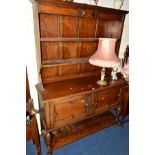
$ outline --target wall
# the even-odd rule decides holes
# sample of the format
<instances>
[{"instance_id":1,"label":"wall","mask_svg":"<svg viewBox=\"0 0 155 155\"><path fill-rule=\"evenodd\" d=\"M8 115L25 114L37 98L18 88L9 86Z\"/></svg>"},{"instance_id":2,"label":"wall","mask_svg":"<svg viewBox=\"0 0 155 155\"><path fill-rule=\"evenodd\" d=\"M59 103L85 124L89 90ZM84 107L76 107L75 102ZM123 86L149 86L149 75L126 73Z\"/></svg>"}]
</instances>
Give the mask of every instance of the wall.
<instances>
[{"instance_id":1,"label":"wall","mask_svg":"<svg viewBox=\"0 0 155 155\"><path fill-rule=\"evenodd\" d=\"M33 98L34 102L35 108L38 109L38 103L37 92L35 88L35 84L37 84L38 80L37 76L37 72L36 55L35 44L34 35L34 31L33 27L34 27L33 19L32 4L27 0L24 4L28 7L24 7L28 10L24 10L27 12L26 21L27 34L26 37L27 50L26 57L26 64L28 69L28 73L30 88L31 97ZM124 30L123 32L121 45L119 55L120 58L122 58L127 44L129 43L129 33L128 35L129 27L129 19L128 15L127 15L124 26ZM98 6L102 6L106 7L113 8L113 0L99 0L98 5ZM121 9L125 10L129 10L129 7L128 0L124 0L124 3ZM73 0L76 2L89 4L90 1L88 0ZM39 120L39 116L37 115L38 122L40 122ZM39 128L40 130L40 126L39 124Z\"/></svg>"}]
</instances>

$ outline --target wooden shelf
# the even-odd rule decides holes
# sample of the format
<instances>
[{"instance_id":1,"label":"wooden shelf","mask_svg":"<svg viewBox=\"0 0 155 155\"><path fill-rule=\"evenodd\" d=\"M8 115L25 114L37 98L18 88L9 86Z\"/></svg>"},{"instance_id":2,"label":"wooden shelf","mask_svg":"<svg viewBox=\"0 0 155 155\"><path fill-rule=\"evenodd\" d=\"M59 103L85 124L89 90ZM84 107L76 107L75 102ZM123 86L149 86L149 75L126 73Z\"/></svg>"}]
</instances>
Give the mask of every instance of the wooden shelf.
<instances>
[{"instance_id":1,"label":"wooden shelf","mask_svg":"<svg viewBox=\"0 0 155 155\"><path fill-rule=\"evenodd\" d=\"M63 145L67 143L69 143L76 140L86 136L104 128L109 126L113 124L115 124L115 120L111 112L107 112L105 113L100 115L77 123L71 126L65 127L63 129L59 129L56 134L55 132L54 135L54 142L52 147L55 149L62 146Z\"/></svg>"},{"instance_id":2,"label":"wooden shelf","mask_svg":"<svg viewBox=\"0 0 155 155\"><path fill-rule=\"evenodd\" d=\"M63 127L65 128L61 128L55 131L53 131L53 143L51 144L53 149L55 149L79 139L91 134L102 129L110 126L116 123L115 119L112 113L108 111L104 113L88 119L82 121L75 124L68 126ZM43 136L44 134L45 130L44 132L43 130Z\"/></svg>"},{"instance_id":3,"label":"wooden shelf","mask_svg":"<svg viewBox=\"0 0 155 155\"><path fill-rule=\"evenodd\" d=\"M73 58L75 59L71 58L73 59L67 59L53 60L43 61L42 63L42 67L44 67L57 66L62 65L74 64L81 63L88 63L88 59L90 58Z\"/></svg>"},{"instance_id":4,"label":"wooden shelf","mask_svg":"<svg viewBox=\"0 0 155 155\"><path fill-rule=\"evenodd\" d=\"M99 36L98 38L48 38L43 37L39 39L41 40L40 41L44 42L45 41L49 41L58 42L63 41L61 42L67 41L65 42L69 41L68 42L76 41L80 41L78 42L83 41L98 41L99 40ZM120 40L120 38L116 38L119 40ZM113 38L113 36L110 37Z\"/></svg>"},{"instance_id":5,"label":"wooden shelf","mask_svg":"<svg viewBox=\"0 0 155 155\"><path fill-rule=\"evenodd\" d=\"M99 38L40 38L40 41L59 41L57 42L62 41L98 41Z\"/></svg>"}]
</instances>

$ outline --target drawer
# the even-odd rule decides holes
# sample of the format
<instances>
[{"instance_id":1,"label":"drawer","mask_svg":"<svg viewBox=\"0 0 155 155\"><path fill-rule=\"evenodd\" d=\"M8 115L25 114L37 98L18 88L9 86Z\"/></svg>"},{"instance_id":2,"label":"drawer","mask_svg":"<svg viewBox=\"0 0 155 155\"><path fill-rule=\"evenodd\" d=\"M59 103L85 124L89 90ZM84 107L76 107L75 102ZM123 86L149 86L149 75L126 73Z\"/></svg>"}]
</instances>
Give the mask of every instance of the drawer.
<instances>
[{"instance_id":1,"label":"drawer","mask_svg":"<svg viewBox=\"0 0 155 155\"><path fill-rule=\"evenodd\" d=\"M87 116L89 112L88 110L89 100L89 96L80 96L76 97L73 97L63 100L59 102L55 102L54 105L55 116L54 127L58 127L66 124L67 123L71 123L76 122L80 120L81 120Z\"/></svg>"},{"instance_id":2,"label":"drawer","mask_svg":"<svg viewBox=\"0 0 155 155\"><path fill-rule=\"evenodd\" d=\"M120 89L113 89L115 90L111 89L113 90L104 91L100 91L95 93L94 96L94 102L93 111L102 111L110 108L117 105L119 100L119 95Z\"/></svg>"}]
</instances>

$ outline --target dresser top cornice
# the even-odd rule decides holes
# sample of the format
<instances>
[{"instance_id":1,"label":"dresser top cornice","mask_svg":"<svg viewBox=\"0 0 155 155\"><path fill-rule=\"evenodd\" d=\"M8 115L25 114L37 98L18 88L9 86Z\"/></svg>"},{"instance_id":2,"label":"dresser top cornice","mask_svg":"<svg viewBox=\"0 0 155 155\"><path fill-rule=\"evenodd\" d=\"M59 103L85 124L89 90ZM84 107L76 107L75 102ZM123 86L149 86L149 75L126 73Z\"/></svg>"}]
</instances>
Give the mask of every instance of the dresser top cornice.
<instances>
[{"instance_id":1,"label":"dresser top cornice","mask_svg":"<svg viewBox=\"0 0 155 155\"><path fill-rule=\"evenodd\" d=\"M85 9L97 9L99 11L103 11L108 13L123 14L121 13L126 14L130 11L125 10L121 10L110 8L98 6L92 5L81 3L71 2L67 1L55 0L29 0L33 3L37 3L43 5L43 4L50 5L60 6L74 8L80 8L78 7Z\"/></svg>"}]
</instances>

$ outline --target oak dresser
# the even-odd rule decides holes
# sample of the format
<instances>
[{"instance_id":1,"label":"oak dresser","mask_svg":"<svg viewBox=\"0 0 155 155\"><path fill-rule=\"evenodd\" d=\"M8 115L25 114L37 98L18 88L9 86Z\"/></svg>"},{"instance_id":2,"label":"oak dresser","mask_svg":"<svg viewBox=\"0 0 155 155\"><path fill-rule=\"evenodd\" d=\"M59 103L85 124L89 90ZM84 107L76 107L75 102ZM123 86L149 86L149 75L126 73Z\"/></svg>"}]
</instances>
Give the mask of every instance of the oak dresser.
<instances>
[{"instance_id":1,"label":"oak dresser","mask_svg":"<svg viewBox=\"0 0 155 155\"><path fill-rule=\"evenodd\" d=\"M47 148L47 154L50 155L53 150L64 145L112 125L118 126L118 117L121 111L121 108L123 104L123 91L125 87L125 81L121 78L116 81L112 81L108 69L106 72L106 78L108 82L108 86L100 86L95 83L100 77L101 68L89 64L88 60L91 55L96 51L99 37L112 38L117 38L116 52L118 55L121 39L125 15L129 12L125 11L77 3L52 0L37 0L33 2L34 23L37 55L37 63L39 83L36 85L39 101L39 109L41 124L41 129ZM110 111L115 110L116 112L116 116Z\"/></svg>"}]
</instances>

